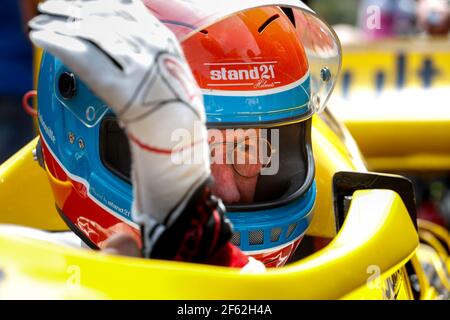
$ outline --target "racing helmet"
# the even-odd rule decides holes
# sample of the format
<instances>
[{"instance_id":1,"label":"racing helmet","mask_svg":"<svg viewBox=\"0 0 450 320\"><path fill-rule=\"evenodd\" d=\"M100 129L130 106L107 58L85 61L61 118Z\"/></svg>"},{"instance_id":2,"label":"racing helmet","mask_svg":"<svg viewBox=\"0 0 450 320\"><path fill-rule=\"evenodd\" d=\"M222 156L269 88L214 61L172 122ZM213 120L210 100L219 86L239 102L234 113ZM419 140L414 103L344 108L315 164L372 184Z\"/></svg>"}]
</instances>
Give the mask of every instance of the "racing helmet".
<instances>
[{"instance_id":1,"label":"racing helmet","mask_svg":"<svg viewBox=\"0 0 450 320\"><path fill-rule=\"evenodd\" d=\"M203 93L210 139L212 164L211 169L215 182L214 193L222 198L227 210L227 217L235 227L232 242L247 254L255 257L270 267L284 265L300 242L312 220L316 191L314 176L314 162L311 145L311 116L323 108L333 88L340 69L341 57L340 45L333 31L305 6L297 1L231 1L225 5L213 5L209 1L197 0L193 1L143 1L153 14L169 27L178 37L196 80ZM61 216L71 229L93 248L101 248L104 241L116 232L123 231L133 234L140 244L140 229L131 216L132 192L130 174L131 163L128 141L111 110L70 70L51 54L44 53L41 64L38 87L40 142L39 150L55 197L56 206Z\"/></svg>"}]
</instances>

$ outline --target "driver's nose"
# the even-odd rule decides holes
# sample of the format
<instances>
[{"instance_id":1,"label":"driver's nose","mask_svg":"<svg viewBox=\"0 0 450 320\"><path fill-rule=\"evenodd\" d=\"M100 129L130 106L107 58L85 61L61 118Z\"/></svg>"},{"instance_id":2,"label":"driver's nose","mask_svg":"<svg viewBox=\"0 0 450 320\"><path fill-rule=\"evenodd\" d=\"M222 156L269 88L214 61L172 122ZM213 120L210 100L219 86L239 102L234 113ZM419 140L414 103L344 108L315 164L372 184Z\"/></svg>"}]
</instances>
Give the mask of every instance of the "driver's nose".
<instances>
[{"instance_id":1,"label":"driver's nose","mask_svg":"<svg viewBox=\"0 0 450 320\"><path fill-rule=\"evenodd\" d=\"M212 174L215 180L214 186L212 190L214 195L222 199L225 204L229 204L238 203L241 197L234 177L234 171L231 165L223 164L211 164L211 170Z\"/></svg>"}]
</instances>

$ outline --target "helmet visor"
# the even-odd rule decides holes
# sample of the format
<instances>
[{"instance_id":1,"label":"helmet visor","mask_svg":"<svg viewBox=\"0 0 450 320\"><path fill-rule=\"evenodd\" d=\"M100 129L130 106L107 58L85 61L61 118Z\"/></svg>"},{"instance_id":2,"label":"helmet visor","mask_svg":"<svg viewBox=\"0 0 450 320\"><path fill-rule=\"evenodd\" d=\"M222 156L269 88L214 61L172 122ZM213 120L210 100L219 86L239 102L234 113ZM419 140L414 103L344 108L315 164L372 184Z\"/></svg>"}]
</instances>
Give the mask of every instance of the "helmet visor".
<instances>
[{"instance_id":1,"label":"helmet visor","mask_svg":"<svg viewBox=\"0 0 450 320\"><path fill-rule=\"evenodd\" d=\"M215 181L213 193L222 199L228 210L255 210L274 207L291 202L304 194L311 186L314 176L314 161L312 156L310 130L311 120L281 126L268 128L232 128L226 129L208 128L208 139L210 150L211 173ZM102 121L100 128L100 154L103 165L118 176L130 183L131 158L127 138L114 116L107 116Z\"/></svg>"},{"instance_id":2,"label":"helmet visor","mask_svg":"<svg viewBox=\"0 0 450 320\"><path fill-rule=\"evenodd\" d=\"M232 0L220 2L207 0L186 0L159 1L145 1L150 10L175 33L181 42L230 16L256 8L277 6L282 8L289 17L295 27L297 34L305 49L309 64L311 80L311 87L310 108L312 112L322 111L325 107L330 95L333 90L341 68L341 47L337 36L333 29L300 0L282 0L278 1L270 0ZM194 14L186 15L186 12L193 12Z\"/></svg>"},{"instance_id":3,"label":"helmet visor","mask_svg":"<svg viewBox=\"0 0 450 320\"><path fill-rule=\"evenodd\" d=\"M254 210L275 207L283 203L288 203L302 196L310 187L313 180L314 174L310 135L311 120L267 128L208 128L208 139L210 148L211 172L214 179L213 193L222 199L228 210Z\"/></svg>"}]
</instances>

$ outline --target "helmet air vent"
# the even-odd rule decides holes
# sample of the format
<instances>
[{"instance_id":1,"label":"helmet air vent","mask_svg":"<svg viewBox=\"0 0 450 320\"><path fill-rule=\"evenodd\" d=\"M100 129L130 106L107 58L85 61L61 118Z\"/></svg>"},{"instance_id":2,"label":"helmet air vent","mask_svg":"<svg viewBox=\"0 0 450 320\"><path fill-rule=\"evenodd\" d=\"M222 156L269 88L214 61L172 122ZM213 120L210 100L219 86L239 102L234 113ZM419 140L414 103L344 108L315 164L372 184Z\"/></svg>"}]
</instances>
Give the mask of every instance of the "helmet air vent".
<instances>
[{"instance_id":1,"label":"helmet air vent","mask_svg":"<svg viewBox=\"0 0 450 320\"><path fill-rule=\"evenodd\" d=\"M272 228L271 237L271 242L277 242L279 239L281 234L282 228L278 227L273 229Z\"/></svg>"},{"instance_id":2,"label":"helmet air vent","mask_svg":"<svg viewBox=\"0 0 450 320\"><path fill-rule=\"evenodd\" d=\"M249 234L249 241L250 245L260 245L264 243L264 231L262 230L257 230L255 231L250 231Z\"/></svg>"},{"instance_id":3,"label":"helmet air vent","mask_svg":"<svg viewBox=\"0 0 450 320\"><path fill-rule=\"evenodd\" d=\"M279 18L280 16L281 15L278 14L274 15L267 20L258 28L258 32L261 33L265 30L267 26L275 20Z\"/></svg>"},{"instance_id":4,"label":"helmet air vent","mask_svg":"<svg viewBox=\"0 0 450 320\"><path fill-rule=\"evenodd\" d=\"M289 238L292 234L296 228L297 227L297 223L293 223L291 224L290 224L287 231L286 238Z\"/></svg>"},{"instance_id":5,"label":"helmet air vent","mask_svg":"<svg viewBox=\"0 0 450 320\"><path fill-rule=\"evenodd\" d=\"M240 232L236 231L235 232L234 231L231 239L231 243L236 246L240 246L241 244L241 236Z\"/></svg>"}]
</instances>

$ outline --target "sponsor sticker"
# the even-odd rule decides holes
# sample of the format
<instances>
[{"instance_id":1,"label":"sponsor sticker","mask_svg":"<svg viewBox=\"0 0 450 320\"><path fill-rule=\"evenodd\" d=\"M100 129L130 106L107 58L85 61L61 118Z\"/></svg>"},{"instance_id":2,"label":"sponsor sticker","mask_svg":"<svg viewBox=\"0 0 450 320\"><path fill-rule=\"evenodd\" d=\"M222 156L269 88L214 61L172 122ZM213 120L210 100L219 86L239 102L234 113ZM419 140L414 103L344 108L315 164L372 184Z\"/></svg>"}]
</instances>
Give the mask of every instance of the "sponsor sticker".
<instances>
[{"instance_id":1,"label":"sponsor sticker","mask_svg":"<svg viewBox=\"0 0 450 320\"><path fill-rule=\"evenodd\" d=\"M263 62L245 62L223 63L205 63L204 65L209 67L209 80L206 87L215 88L233 86L241 86L247 88L259 89L266 88L272 88L281 83L277 78L277 61L267 61Z\"/></svg>"}]
</instances>

